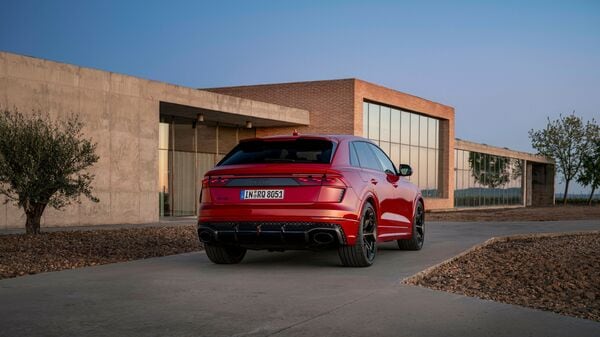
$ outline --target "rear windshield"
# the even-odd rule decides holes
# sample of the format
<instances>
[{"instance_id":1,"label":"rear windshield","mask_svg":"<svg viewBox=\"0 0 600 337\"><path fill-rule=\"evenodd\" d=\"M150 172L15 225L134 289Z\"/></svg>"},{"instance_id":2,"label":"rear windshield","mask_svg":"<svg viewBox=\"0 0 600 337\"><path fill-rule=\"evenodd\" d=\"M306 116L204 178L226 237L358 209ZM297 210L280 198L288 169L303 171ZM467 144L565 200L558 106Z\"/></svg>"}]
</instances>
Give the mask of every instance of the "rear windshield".
<instances>
[{"instance_id":1,"label":"rear windshield","mask_svg":"<svg viewBox=\"0 0 600 337\"><path fill-rule=\"evenodd\" d=\"M326 140L310 139L296 139L298 140L280 141L264 141L260 140L243 142L238 145L219 162L218 166L227 165L247 164L258 163L313 163L326 164L330 163L334 148L334 143Z\"/></svg>"}]
</instances>

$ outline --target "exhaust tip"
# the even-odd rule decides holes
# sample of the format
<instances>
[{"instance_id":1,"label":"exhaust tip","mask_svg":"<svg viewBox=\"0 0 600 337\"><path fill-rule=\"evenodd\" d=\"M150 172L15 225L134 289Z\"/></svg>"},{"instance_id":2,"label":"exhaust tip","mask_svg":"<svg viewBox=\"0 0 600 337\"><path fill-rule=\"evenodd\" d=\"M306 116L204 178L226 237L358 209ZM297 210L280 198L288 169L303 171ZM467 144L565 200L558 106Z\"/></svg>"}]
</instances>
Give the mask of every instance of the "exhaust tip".
<instances>
[{"instance_id":1,"label":"exhaust tip","mask_svg":"<svg viewBox=\"0 0 600 337\"><path fill-rule=\"evenodd\" d=\"M323 245L330 244L334 241L334 237L332 234L324 232L318 232L320 233L316 233L313 237L313 241L318 244Z\"/></svg>"},{"instance_id":2,"label":"exhaust tip","mask_svg":"<svg viewBox=\"0 0 600 337\"><path fill-rule=\"evenodd\" d=\"M204 243L208 243L212 241L213 235L208 231L203 231L199 233L199 240Z\"/></svg>"}]
</instances>

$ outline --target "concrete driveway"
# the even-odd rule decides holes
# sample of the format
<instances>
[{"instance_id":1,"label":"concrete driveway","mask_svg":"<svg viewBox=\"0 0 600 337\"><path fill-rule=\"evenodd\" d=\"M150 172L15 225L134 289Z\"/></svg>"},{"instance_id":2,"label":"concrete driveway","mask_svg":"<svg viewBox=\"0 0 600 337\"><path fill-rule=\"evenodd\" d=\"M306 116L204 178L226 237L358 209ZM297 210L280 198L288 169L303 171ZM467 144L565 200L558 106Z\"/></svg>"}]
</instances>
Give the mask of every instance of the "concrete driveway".
<instances>
[{"instance_id":1,"label":"concrete driveway","mask_svg":"<svg viewBox=\"0 0 600 337\"><path fill-rule=\"evenodd\" d=\"M364 269L341 268L336 253L290 252L280 253L250 252L242 264L232 266L212 265L203 253L195 253L22 277L0 281L0 336L83 336L139 336L434 336L600 336L600 323L512 305L504 304L400 284L402 279L454 255L491 237L521 233L593 230L600 230L600 221L574 221L570 222L502 223L428 223L425 248L419 252L398 251L393 243L381 246L374 266Z\"/></svg>"}]
</instances>

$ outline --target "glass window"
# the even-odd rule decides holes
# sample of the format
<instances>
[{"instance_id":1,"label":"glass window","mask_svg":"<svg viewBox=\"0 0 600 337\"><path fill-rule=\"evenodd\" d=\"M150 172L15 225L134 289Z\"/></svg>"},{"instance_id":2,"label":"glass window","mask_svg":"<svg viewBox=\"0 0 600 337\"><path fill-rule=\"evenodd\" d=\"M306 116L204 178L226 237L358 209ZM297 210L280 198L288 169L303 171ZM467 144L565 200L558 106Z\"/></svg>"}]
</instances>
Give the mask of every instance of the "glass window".
<instances>
[{"instance_id":1,"label":"glass window","mask_svg":"<svg viewBox=\"0 0 600 337\"><path fill-rule=\"evenodd\" d=\"M459 161L458 159L459 157L459 153L460 151L456 149L454 151L455 157L454 159L455 163L454 165L455 169L460 169L462 168L458 165Z\"/></svg>"},{"instance_id":2,"label":"glass window","mask_svg":"<svg viewBox=\"0 0 600 337\"><path fill-rule=\"evenodd\" d=\"M386 173L396 175L397 173L394 165L391 161L381 149L371 144L368 144L371 149L375 154L380 162L381 165Z\"/></svg>"},{"instance_id":3,"label":"glass window","mask_svg":"<svg viewBox=\"0 0 600 337\"><path fill-rule=\"evenodd\" d=\"M409 164L413 169L413 176L408 178L414 183L421 187L425 196L438 196L437 184L439 165L439 135L439 120L433 118L402 110L383 106L373 103L363 102L363 119L364 135L391 159L392 164ZM362 162L361 149L356 148L358 163L364 167L366 164ZM455 156L455 166L459 165L458 156Z\"/></svg>"},{"instance_id":4,"label":"glass window","mask_svg":"<svg viewBox=\"0 0 600 337\"><path fill-rule=\"evenodd\" d=\"M390 153L390 158L394 164L395 166L396 164L398 168L399 167L400 161L400 145L395 143L391 143L390 146L390 150L389 155Z\"/></svg>"},{"instance_id":5,"label":"glass window","mask_svg":"<svg viewBox=\"0 0 600 337\"><path fill-rule=\"evenodd\" d=\"M288 141L270 141L254 140L243 142L238 145L229 153L224 158L217 166L253 163L307 163L322 164L330 163L335 144L328 140L305 139L297 139Z\"/></svg>"},{"instance_id":6,"label":"glass window","mask_svg":"<svg viewBox=\"0 0 600 337\"><path fill-rule=\"evenodd\" d=\"M390 141L393 143L400 143L400 136L401 132L400 125L400 111L396 109L391 109L390 124L391 127L390 132L390 137L391 135Z\"/></svg>"},{"instance_id":7,"label":"glass window","mask_svg":"<svg viewBox=\"0 0 600 337\"><path fill-rule=\"evenodd\" d=\"M415 146L411 146L409 154L410 154L409 164L413 170L413 174L410 178L410 180L414 183L418 185L419 183L419 179L420 173L418 168L419 164L419 148Z\"/></svg>"},{"instance_id":8,"label":"glass window","mask_svg":"<svg viewBox=\"0 0 600 337\"><path fill-rule=\"evenodd\" d=\"M428 189L437 189L436 181L437 175L436 162L436 158L437 150L432 149L428 149L427 170L428 181L427 185Z\"/></svg>"},{"instance_id":9,"label":"glass window","mask_svg":"<svg viewBox=\"0 0 600 337\"><path fill-rule=\"evenodd\" d=\"M427 149L423 147L419 148L419 164L418 168L419 172L419 187L423 189L427 189L428 187L428 181L429 177L428 176L428 156Z\"/></svg>"},{"instance_id":10,"label":"glass window","mask_svg":"<svg viewBox=\"0 0 600 337\"><path fill-rule=\"evenodd\" d=\"M390 143L388 142L381 141L380 143L379 141L379 146L385 153L389 155L390 153Z\"/></svg>"},{"instance_id":11,"label":"glass window","mask_svg":"<svg viewBox=\"0 0 600 337\"><path fill-rule=\"evenodd\" d=\"M428 143L430 148L438 148L436 133L436 129L437 120L429 117L428 122L429 122L428 129L429 134L428 139Z\"/></svg>"},{"instance_id":12,"label":"glass window","mask_svg":"<svg viewBox=\"0 0 600 337\"><path fill-rule=\"evenodd\" d=\"M389 142L390 138L390 108L382 106L380 108L380 138L379 136L380 141L384 141Z\"/></svg>"},{"instance_id":13,"label":"glass window","mask_svg":"<svg viewBox=\"0 0 600 337\"><path fill-rule=\"evenodd\" d=\"M482 160L481 171L480 175L481 179L481 183L485 189L483 190L484 192L483 204L485 205L489 205L489 199L488 180L488 174L487 170L489 163L489 158L488 154L482 154L481 156Z\"/></svg>"},{"instance_id":14,"label":"glass window","mask_svg":"<svg viewBox=\"0 0 600 337\"><path fill-rule=\"evenodd\" d=\"M410 145L415 146L419 146L419 130L420 132L419 125L419 119L420 121L419 115L414 114L410 114Z\"/></svg>"},{"instance_id":15,"label":"glass window","mask_svg":"<svg viewBox=\"0 0 600 337\"><path fill-rule=\"evenodd\" d=\"M402 144L401 146L400 159L400 163L405 164L409 164L410 162L410 147L407 145Z\"/></svg>"},{"instance_id":16,"label":"glass window","mask_svg":"<svg viewBox=\"0 0 600 337\"><path fill-rule=\"evenodd\" d=\"M405 111L401 111L401 143L403 144L410 145L411 120L410 115L409 113Z\"/></svg>"},{"instance_id":17,"label":"glass window","mask_svg":"<svg viewBox=\"0 0 600 337\"><path fill-rule=\"evenodd\" d=\"M430 119L424 116L420 116L419 137L419 146L424 147L428 147L428 134L429 136L428 129L428 120Z\"/></svg>"},{"instance_id":18,"label":"glass window","mask_svg":"<svg viewBox=\"0 0 600 337\"><path fill-rule=\"evenodd\" d=\"M358 157L361 167L380 171L384 171L379 161L375 155L371 150L368 143L364 142L353 142L358 155Z\"/></svg>"},{"instance_id":19,"label":"glass window","mask_svg":"<svg viewBox=\"0 0 600 337\"><path fill-rule=\"evenodd\" d=\"M375 104L369 104L369 127L368 138L371 139L375 140L379 140L379 123L380 121L379 106Z\"/></svg>"},{"instance_id":20,"label":"glass window","mask_svg":"<svg viewBox=\"0 0 600 337\"><path fill-rule=\"evenodd\" d=\"M440 122L441 121L437 120L435 122L435 136L436 138L435 143L434 143L436 148L439 148L439 138L440 140L439 131L439 126Z\"/></svg>"}]
</instances>

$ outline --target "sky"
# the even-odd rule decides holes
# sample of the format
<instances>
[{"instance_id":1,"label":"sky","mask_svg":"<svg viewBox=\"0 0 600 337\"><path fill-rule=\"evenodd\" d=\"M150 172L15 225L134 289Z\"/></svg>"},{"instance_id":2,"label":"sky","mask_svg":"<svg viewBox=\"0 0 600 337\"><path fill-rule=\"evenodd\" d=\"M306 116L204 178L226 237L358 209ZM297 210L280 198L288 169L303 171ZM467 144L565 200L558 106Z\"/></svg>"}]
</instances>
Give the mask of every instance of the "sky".
<instances>
[{"instance_id":1,"label":"sky","mask_svg":"<svg viewBox=\"0 0 600 337\"><path fill-rule=\"evenodd\" d=\"M1 0L0 23L0 50L22 54L192 87L207 87L344 78L358 78L455 107L456 116L456 137L481 143L532 152L528 130L544 128L547 117L555 119L560 115L574 112L585 120L600 119L600 0L542 1L332 1L134 1L57 1Z\"/></svg>"}]
</instances>

